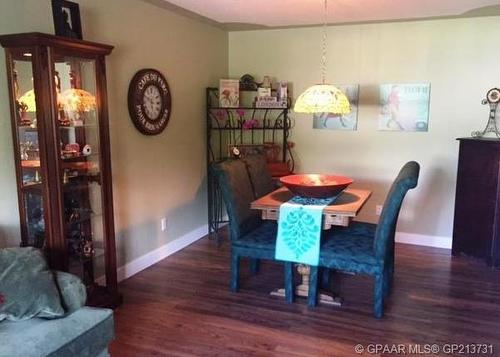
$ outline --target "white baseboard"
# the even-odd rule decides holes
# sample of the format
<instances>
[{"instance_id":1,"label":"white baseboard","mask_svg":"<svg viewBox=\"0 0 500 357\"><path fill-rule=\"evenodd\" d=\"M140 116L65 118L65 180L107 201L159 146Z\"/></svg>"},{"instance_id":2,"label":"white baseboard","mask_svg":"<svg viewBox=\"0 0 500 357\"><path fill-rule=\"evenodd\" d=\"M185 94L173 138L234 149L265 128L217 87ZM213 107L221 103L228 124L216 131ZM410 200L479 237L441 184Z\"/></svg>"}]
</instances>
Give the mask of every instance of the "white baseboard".
<instances>
[{"instance_id":1,"label":"white baseboard","mask_svg":"<svg viewBox=\"0 0 500 357\"><path fill-rule=\"evenodd\" d=\"M452 238L443 236L435 236L425 235L410 233L400 232L396 232L395 242L416 245L433 247L440 248L451 249L452 245Z\"/></svg>"},{"instance_id":2,"label":"white baseboard","mask_svg":"<svg viewBox=\"0 0 500 357\"><path fill-rule=\"evenodd\" d=\"M117 278L119 282L128 278L149 267L154 264L171 255L195 242L208 234L208 225L204 225L194 230L189 232L178 238L152 251L121 266L117 270ZM95 280L99 283L103 284L105 281L105 277L103 276Z\"/></svg>"},{"instance_id":3,"label":"white baseboard","mask_svg":"<svg viewBox=\"0 0 500 357\"><path fill-rule=\"evenodd\" d=\"M208 234L208 225L204 225L192 231L187 233L180 237L122 266L117 269L117 277L119 282L128 278L149 267L195 242ZM422 235L413 233L396 232L396 242L400 243L440 248L451 249L452 241L452 237ZM104 276L97 279L97 282L104 283Z\"/></svg>"}]
</instances>

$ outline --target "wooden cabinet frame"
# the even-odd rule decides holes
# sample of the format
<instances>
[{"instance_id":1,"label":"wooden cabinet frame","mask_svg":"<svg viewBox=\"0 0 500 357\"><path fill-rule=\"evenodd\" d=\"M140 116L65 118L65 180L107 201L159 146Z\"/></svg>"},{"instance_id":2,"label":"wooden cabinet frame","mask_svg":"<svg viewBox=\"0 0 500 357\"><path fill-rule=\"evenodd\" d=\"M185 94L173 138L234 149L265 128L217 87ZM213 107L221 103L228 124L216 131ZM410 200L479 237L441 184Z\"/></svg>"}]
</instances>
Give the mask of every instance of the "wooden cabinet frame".
<instances>
[{"instance_id":1,"label":"wooden cabinet frame","mask_svg":"<svg viewBox=\"0 0 500 357\"><path fill-rule=\"evenodd\" d=\"M101 193L106 287L100 286L96 283L89 285L89 304L100 306L117 306L122 300L118 292L116 270L116 257L110 148L105 57L111 53L113 46L39 33L0 35L0 44L5 48L9 91L16 172L21 228L22 246L28 245L27 213L24 207L23 197L23 169L21 165L18 117L13 69L13 54L25 49L31 53L34 93L36 93L36 113L40 159L40 172L43 179L38 189L43 200L43 209L45 225L45 248L51 269L68 270L68 251L66 237L62 175L62 166L59 130L57 122L58 110L54 80L55 52L70 57L93 59L95 66L96 105L99 146L99 180Z\"/></svg>"}]
</instances>

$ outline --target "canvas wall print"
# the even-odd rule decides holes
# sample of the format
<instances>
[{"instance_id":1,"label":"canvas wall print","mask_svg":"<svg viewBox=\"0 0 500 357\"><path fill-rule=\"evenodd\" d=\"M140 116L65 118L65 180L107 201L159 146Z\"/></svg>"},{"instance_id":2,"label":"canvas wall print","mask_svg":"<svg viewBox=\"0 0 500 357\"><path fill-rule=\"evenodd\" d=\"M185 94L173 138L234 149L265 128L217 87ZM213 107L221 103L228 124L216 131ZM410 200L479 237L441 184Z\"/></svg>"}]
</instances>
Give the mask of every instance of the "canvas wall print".
<instances>
[{"instance_id":1,"label":"canvas wall print","mask_svg":"<svg viewBox=\"0 0 500 357\"><path fill-rule=\"evenodd\" d=\"M220 107L227 108L235 108L239 106L239 80L225 79L221 79L219 85L219 101Z\"/></svg>"},{"instance_id":2,"label":"canvas wall print","mask_svg":"<svg viewBox=\"0 0 500 357\"><path fill-rule=\"evenodd\" d=\"M337 88L344 92L349 100L351 107L351 113L344 115L339 115L331 113L317 113L313 114L313 128L316 129L344 130L351 131L357 130L358 109L359 93L359 85L355 84L356 85L339 85Z\"/></svg>"},{"instance_id":3,"label":"canvas wall print","mask_svg":"<svg viewBox=\"0 0 500 357\"><path fill-rule=\"evenodd\" d=\"M379 105L378 130L389 131L415 131L424 132L428 131L429 108L430 92L430 83L422 84L381 84L379 90Z\"/></svg>"}]
</instances>

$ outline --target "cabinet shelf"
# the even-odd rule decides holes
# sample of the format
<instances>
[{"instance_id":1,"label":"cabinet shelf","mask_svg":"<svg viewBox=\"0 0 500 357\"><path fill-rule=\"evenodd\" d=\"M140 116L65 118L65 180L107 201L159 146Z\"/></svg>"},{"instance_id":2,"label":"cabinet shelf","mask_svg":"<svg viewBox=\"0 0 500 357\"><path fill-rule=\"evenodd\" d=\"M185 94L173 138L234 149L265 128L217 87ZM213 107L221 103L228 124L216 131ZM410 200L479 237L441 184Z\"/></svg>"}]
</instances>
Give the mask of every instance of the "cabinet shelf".
<instances>
[{"instance_id":1,"label":"cabinet shelf","mask_svg":"<svg viewBox=\"0 0 500 357\"><path fill-rule=\"evenodd\" d=\"M61 160L64 162L87 162L87 160L93 157L95 157L99 155L98 153L93 153L89 155L80 155L72 157L66 157L68 158L62 157L61 156Z\"/></svg>"},{"instance_id":2,"label":"cabinet shelf","mask_svg":"<svg viewBox=\"0 0 500 357\"><path fill-rule=\"evenodd\" d=\"M31 192L41 193L42 187L42 182L36 182L32 183L23 183L23 185L21 187L21 191L26 193Z\"/></svg>"},{"instance_id":3,"label":"cabinet shelf","mask_svg":"<svg viewBox=\"0 0 500 357\"><path fill-rule=\"evenodd\" d=\"M40 169L40 160L21 160L21 167L25 169Z\"/></svg>"},{"instance_id":4,"label":"cabinet shelf","mask_svg":"<svg viewBox=\"0 0 500 357\"><path fill-rule=\"evenodd\" d=\"M86 216L72 221L67 220L66 225L69 226L73 225L74 224L79 224L87 222L95 218L102 216L101 214L96 214L92 213L92 214Z\"/></svg>"},{"instance_id":5,"label":"cabinet shelf","mask_svg":"<svg viewBox=\"0 0 500 357\"><path fill-rule=\"evenodd\" d=\"M37 130L39 129L35 126L36 127L29 126L18 125L18 129L22 129L26 131L33 132L39 131Z\"/></svg>"},{"instance_id":6,"label":"cabinet shelf","mask_svg":"<svg viewBox=\"0 0 500 357\"><path fill-rule=\"evenodd\" d=\"M71 126L73 125L65 126L59 125L59 129L69 129L86 128L96 128L99 126L96 124L83 124L85 125Z\"/></svg>"}]
</instances>

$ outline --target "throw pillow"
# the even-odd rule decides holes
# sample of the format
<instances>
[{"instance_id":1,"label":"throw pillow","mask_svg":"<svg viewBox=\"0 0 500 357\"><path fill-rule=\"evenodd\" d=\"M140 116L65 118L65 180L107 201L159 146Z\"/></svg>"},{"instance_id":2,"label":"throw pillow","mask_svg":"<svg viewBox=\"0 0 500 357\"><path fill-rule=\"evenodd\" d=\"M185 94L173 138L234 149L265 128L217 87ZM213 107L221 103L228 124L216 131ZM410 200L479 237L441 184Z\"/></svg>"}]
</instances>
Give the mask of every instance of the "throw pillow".
<instances>
[{"instance_id":1,"label":"throw pillow","mask_svg":"<svg viewBox=\"0 0 500 357\"><path fill-rule=\"evenodd\" d=\"M57 286L58 286L61 298L61 302L67 314L70 314L84 306L86 301L86 289L80 278L72 274L64 272L59 271L55 271L55 275Z\"/></svg>"},{"instance_id":2,"label":"throw pillow","mask_svg":"<svg viewBox=\"0 0 500 357\"><path fill-rule=\"evenodd\" d=\"M47 264L42 251L31 247L24 248L8 248L0 249L0 321L5 319L13 321L25 320L35 317L54 318L63 316L65 312L61 304L59 293L54 280L54 277Z\"/></svg>"}]
</instances>

